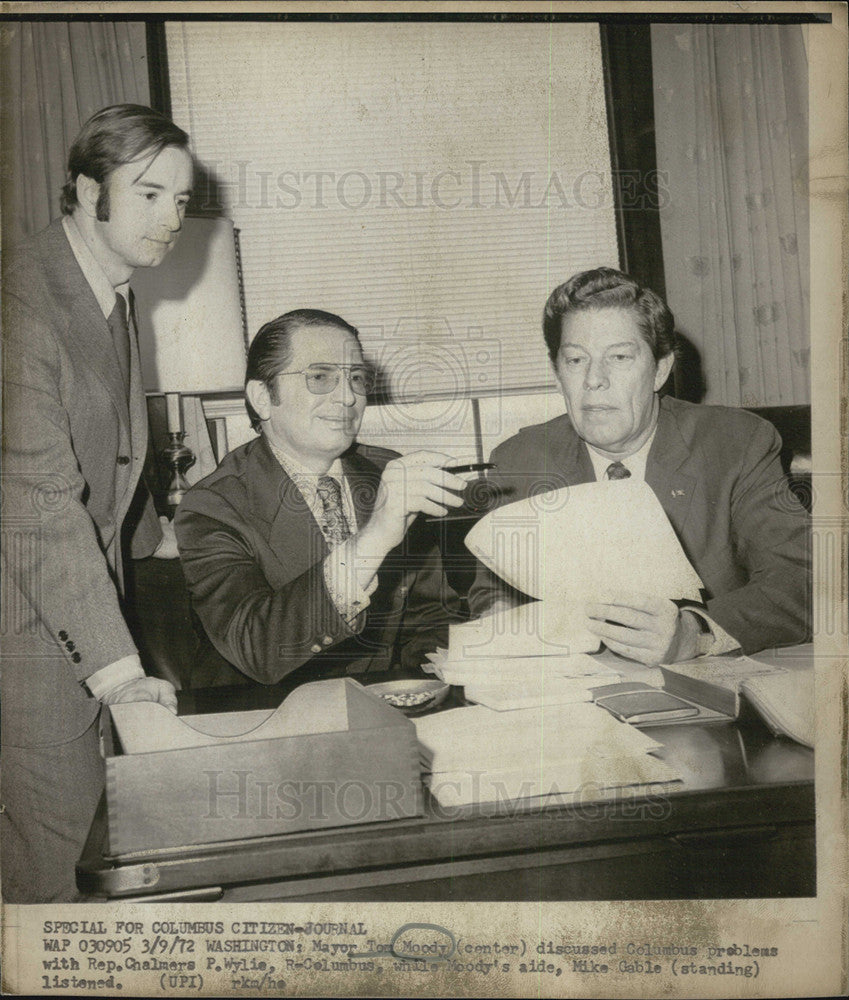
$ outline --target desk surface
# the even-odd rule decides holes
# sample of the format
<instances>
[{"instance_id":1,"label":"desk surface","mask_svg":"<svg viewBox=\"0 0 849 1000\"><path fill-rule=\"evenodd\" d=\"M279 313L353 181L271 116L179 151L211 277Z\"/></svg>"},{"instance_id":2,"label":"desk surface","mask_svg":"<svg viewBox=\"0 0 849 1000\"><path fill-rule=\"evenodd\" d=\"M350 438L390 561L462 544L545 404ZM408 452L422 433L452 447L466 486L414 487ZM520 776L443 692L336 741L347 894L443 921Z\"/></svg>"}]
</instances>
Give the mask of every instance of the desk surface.
<instances>
[{"instance_id":1,"label":"desk surface","mask_svg":"<svg viewBox=\"0 0 849 1000\"><path fill-rule=\"evenodd\" d=\"M99 810L78 868L78 884L83 893L119 897L190 893L189 898L263 899L347 899L684 898L695 896L813 895L815 891L813 751L786 739L774 738L755 715L744 712L737 722L654 727L650 734L665 746L662 753L685 777L667 790L623 789L585 795L565 804L543 806L535 800L444 809L426 794L424 817L114 857L108 856L104 803ZM246 687L181 693L181 714L276 705L286 693L286 684L274 688ZM570 873L560 889L553 873ZM709 880L694 889L703 868ZM657 876L664 864L669 868L666 879ZM716 868L730 870L718 879Z\"/></svg>"}]
</instances>

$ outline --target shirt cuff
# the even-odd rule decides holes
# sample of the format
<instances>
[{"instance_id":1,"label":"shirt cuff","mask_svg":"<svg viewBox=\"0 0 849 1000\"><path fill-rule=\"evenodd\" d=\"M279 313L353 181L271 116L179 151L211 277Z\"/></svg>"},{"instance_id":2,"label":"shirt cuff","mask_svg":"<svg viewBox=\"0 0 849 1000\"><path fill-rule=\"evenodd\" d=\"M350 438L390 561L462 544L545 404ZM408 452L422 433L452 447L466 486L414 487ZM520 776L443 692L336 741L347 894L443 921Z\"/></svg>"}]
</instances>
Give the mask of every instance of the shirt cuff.
<instances>
[{"instance_id":1,"label":"shirt cuff","mask_svg":"<svg viewBox=\"0 0 849 1000\"><path fill-rule=\"evenodd\" d=\"M359 582L358 567L352 544L353 538L333 549L326 557L323 565L325 585L329 594L341 617L353 628L357 619L368 607L371 595L378 585L376 573L367 587L363 588Z\"/></svg>"},{"instance_id":2,"label":"shirt cuff","mask_svg":"<svg viewBox=\"0 0 849 1000\"><path fill-rule=\"evenodd\" d=\"M105 695L118 686L136 678L142 678L146 676L137 654L131 654L102 668L85 679L85 684L96 699L102 701Z\"/></svg>"},{"instance_id":3,"label":"shirt cuff","mask_svg":"<svg viewBox=\"0 0 849 1000\"><path fill-rule=\"evenodd\" d=\"M701 620L706 626L709 631L710 635L705 637L704 648L699 649L699 655L720 655L740 648L740 643L735 639L700 609L692 606L684 606L681 610L686 610Z\"/></svg>"}]
</instances>

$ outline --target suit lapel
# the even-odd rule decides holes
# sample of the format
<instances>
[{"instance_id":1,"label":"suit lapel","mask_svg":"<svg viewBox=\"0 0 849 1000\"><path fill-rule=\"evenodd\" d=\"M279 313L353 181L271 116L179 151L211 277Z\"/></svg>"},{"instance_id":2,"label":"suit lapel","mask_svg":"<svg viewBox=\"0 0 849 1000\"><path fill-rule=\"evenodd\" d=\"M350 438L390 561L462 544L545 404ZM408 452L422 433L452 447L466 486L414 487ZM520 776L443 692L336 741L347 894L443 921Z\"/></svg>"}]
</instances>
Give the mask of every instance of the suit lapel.
<instances>
[{"instance_id":1,"label":"suit lapel","mask_svg":"<svg viewBox=\"0 0 849 1000\"><path fill-rule=\"evenodd\" d=\"M297 575L325 557L329 550L322 533L309 507L300 492L274 456L265 438L261 435L252 448L248 460L246 479L251 509L267 530L268 544L278 560Z\"/></svg>"},{"instance_id":2,"label":"suit lapel","mask_svg":"<svg viewBox=\"0 0 849 1000\"><path fill-rule=\"evenodd\" d=\"M548 457L548 471L559 478L562 486L572 486L595 481L595 473L586 444L575 431L568 414L564 414L553 422L547 430L547 440L544 452Z\"/></svg>"},{"instance_id":3,"label":"suit lapel","mask_svg":"<svg viewBox=\"0 0 849 1000\"><path fill-rule=\"evenodd\" d=\"M691 455L690 449L682 436L672 407L665 399L661 399L657 430L648 455L645 479L652 488L679 535L688 513L698 478L687 473L683 467Z\"/></svg>"},{"instance_id":4,"label":"suit lapel","mask_svg":"<svg viewBox=\"0 0 849 1000\"><path fill-rule=\"evenodd\" d=\"M120 420L127 427L129 435L130 419L127 394L109 328L94 294L77 262L66 236L60 219L46 231L42 251L44 272L53 275L57 297L63 304L70 318L68 334L75 347L84 358L88 368L99 376L113 401Z\"/></svg>"}]
</instances>

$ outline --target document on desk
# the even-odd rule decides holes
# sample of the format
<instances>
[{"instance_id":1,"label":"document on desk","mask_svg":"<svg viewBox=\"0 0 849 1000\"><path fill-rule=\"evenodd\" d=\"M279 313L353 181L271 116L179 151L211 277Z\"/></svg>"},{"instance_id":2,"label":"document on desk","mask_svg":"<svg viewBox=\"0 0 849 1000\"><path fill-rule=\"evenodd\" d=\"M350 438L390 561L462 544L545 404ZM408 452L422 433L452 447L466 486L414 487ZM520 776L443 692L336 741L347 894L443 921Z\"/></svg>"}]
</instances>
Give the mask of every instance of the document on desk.
<instances>
[{"instance_id":1,"label":"document on desk","mask_svg":"<svg viewBox=\"0 0 849 1000\"><path fill-rule=\"evenodd\" d=\"M566 795L609 788L673 782L681 778L676 769L650 754L662 746L645 733L621 723L593 704L575 704L497 712L480 705L441 712L415 721L427 781L434 796L443 805L453 805Z\"/></svg>"}]
</instances>

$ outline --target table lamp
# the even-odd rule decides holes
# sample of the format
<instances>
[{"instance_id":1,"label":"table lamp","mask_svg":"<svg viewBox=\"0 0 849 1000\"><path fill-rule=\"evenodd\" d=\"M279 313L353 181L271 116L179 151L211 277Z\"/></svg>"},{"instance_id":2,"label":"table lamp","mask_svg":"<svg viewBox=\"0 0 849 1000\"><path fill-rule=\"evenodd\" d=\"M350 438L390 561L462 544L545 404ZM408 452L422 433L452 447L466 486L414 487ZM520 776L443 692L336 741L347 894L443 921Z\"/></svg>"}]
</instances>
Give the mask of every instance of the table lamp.
<instances>
[{"instance_id":1,"label":"table lamp","mask_svg":"<svg viewBox=\"0 0 849 1000\"><path fill-rule=\"evenodd\" d=\"M133 280L143 384L146 393L165 394L169 442L160 454L170 474L166 501L173 512L188 487L184 473L196 461L192 450L185 444L180 395L242 391L245 370L247 341L238 251L238 234L229 218L187 218L173 250L158 268L136 270Z\"/></svg>"}]
</instances>

